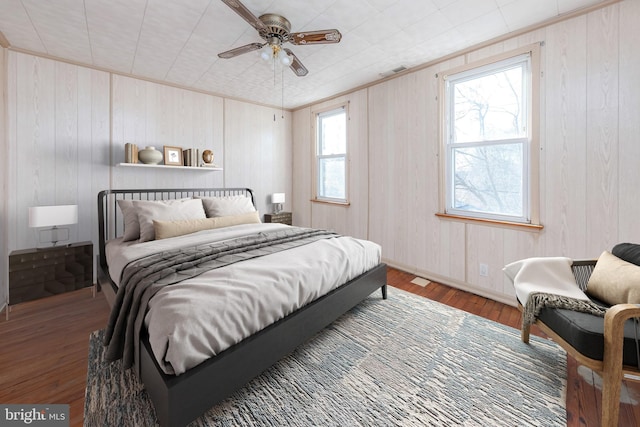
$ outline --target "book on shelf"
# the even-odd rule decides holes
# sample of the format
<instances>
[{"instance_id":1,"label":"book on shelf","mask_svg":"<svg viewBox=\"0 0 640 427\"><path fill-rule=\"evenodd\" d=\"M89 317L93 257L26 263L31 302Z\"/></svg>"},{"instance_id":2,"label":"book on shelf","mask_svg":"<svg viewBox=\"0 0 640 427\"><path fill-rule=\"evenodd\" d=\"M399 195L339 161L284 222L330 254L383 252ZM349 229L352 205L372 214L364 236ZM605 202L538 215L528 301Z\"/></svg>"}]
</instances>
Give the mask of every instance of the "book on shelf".
<instances>
[{"instance_id":1,"label":"book on shelf","mask_svg":"<svg viewBox=\"0 0 640 427\"><path fill-rule=\"evenodd\" d=\"M184 166L194 167L198 167L197 150L195 149L187 149L183 150L183 157L184 163L183 161Z\"/></svg>"},{"instance_id":2,"label":"book on shelf","mask_svg":"<svg viewBox=\"0 0 640 427\"><path fill-rule=\"evenodd\" d=\"M183 151L183 165L186 166L191 166L193 165L192 160L192 153L191 155L192 150L190 149L186 149L184 150Z\"/></svg>"},{"instance_id":3,"label":"book on shelf","mask_svg":"<svg viewBox=\"0 0 640 427\"><path fill-rule=\"evenodd\" d=\"M136 144L130 143L126 143L125 146L125 163L138 163L138 148Z\"/></svg>"}]
</instances>

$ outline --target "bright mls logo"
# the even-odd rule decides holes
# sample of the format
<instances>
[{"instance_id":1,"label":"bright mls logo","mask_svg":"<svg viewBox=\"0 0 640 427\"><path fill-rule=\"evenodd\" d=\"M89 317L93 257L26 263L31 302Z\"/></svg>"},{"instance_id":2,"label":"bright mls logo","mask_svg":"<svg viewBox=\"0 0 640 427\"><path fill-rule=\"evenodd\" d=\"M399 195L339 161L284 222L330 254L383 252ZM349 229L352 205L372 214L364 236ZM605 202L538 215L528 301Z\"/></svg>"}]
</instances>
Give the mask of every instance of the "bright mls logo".
<instances>
[{"instance_id":1,"label":"bright mls logo","mask_svg":"<svg viewBox=\"0 0 640 427\"><path fill-rule=\"evenodd\" d=\"M39 405L5 404L0 404L0 426L13 426L30 425L42 427L69 427L69 405L63 404Z\"/></svg>"}]
</instances>

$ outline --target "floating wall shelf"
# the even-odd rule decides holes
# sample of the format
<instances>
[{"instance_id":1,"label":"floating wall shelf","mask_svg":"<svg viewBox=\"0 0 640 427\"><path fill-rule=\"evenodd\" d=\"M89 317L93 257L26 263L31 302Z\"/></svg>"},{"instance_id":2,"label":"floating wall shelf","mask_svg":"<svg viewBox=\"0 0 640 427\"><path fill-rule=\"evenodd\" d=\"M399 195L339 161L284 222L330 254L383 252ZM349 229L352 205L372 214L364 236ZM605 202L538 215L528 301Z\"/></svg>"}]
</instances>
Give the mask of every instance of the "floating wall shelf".
<instances>
[{"instance_id":1,"label":"floating wall shelf","mask_svg":"<svg viewBox=\"0 0 640 427\"><path fill-rule=\"evenodd\" d=\"M152 164L132 163L118 163L117 166L139 168L149 168L172 169L188 170L199 171L222 171L224 168L216 167L204 167L182 166L175 166L158 164L156 165Z\"/></svg>"}]
</instances>

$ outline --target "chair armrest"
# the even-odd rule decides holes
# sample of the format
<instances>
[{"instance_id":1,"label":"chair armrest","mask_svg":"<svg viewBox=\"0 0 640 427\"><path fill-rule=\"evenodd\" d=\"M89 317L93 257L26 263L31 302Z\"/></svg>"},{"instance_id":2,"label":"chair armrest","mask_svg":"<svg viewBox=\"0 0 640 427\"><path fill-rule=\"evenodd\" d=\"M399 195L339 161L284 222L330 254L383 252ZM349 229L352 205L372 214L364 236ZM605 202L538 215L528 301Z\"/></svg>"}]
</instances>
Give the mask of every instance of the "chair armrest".
<instances>
[{"instance_id":1,"label":"chair armrest","mask_svg":"<svg viewBox=\"0 0 640 427\"><path fill-rule=\"evenodd\" d=\"M624 325L629 318L640 317L640 304L618 304L609 308L605 314L604 327L604 337L605 351L604 358L606 363L608 352L610 358L613 357L620 365L622 362L622 352Z\"/></svg>"},{"instance_id":2,"label":"chair armrest","mask_svg":"<svg viewBox=\"0 0 640 427\"><path fill-rule=\"evenodd\" d=\"M602 420L602 425L617 425L620 391L620 385L623 378L623 335L625 322L629 319L635 317L640 317L640 304L617 304L608 309L605 315L604 326L604 346L603 369L603 386L602 403L603 407Z\"/></svg>"}]
</instances>

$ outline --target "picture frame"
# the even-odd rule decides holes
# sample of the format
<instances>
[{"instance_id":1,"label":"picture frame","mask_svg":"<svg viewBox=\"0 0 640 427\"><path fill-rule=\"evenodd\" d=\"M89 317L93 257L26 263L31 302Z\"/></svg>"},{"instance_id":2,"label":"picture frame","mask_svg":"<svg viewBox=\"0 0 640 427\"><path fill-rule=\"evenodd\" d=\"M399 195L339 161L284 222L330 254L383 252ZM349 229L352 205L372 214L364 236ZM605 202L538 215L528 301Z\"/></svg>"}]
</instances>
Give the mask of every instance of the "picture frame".
<instances>
[{"instance_id":1,"label":"picture frame","mask_svg":"<svg viewBox=\"0 0 640 427\"><path fill-rule=\"evenodd\" d=\"M183 152L181 147L173 146L168 146L164 145L164 164L171 166L183 166Z\"/></svg>"}]
</instances>

